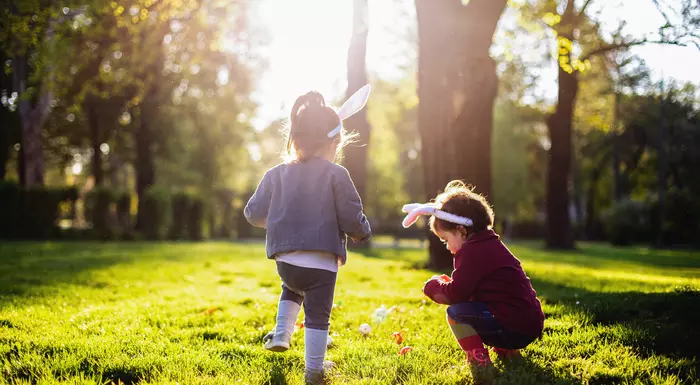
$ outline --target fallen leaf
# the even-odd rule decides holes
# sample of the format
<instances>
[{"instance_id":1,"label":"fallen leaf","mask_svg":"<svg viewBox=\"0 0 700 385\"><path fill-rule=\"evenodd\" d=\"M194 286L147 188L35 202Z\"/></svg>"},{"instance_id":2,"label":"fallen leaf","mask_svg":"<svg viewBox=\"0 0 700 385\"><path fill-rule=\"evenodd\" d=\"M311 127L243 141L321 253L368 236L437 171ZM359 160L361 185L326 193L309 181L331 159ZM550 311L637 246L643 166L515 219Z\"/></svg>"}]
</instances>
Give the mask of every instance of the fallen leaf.
<instances>
[{"instance_id":1,"label":"fallen leaf","mask_svg":"<svg viewBox=\"0 0 700 385\"><path fill-rule=\"evenodd\" d=\"M412 351L413 349L413 348L409 346L404 346L406 347L401 348L399 352L399 355L404 355L408 352Z\"/></svg>"},{"instance_id":2,"label":"fallen leaf","mask_svg":"<svg viewBox=\"0 0 700 385\"><path fill-rule=\"evenodd\" d=\"M219 307L213 307L206 309L203 313L207 315L210 315L219 310L223 310Z\"/></svg>"}]
</instances>

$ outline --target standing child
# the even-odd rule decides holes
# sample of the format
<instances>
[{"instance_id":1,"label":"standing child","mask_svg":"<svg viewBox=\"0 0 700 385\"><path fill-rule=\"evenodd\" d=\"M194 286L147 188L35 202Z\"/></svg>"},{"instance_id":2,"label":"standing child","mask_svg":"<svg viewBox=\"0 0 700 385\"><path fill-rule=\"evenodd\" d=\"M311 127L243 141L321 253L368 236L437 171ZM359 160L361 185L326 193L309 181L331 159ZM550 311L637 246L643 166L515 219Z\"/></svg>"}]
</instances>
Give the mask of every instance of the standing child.
<instances>
[{"instance_id":1,"label":"standing child","mask_svg":"<svg viewBox=\"0 0 700 385\"><path fill-rule=\"evenodd\" d=\"M365 86L346 102L337 113L325 104L324 98L318 92L310 92L299 97L292 108L286 152L287 161L267 171L244 209L245 217L252 225L266 229L266 250L268 258L276 260L278 273L282 281L282 293L279 301L275 329L265 339L265 349L276 352L286 351L290 346L291 335L302 303L305 311L305 378L307 383L316 383L322 380L330 317L338 268L346 262L346 236L357 242L367 242L371 236L370 224L364 214L360 198L347 170L335 162L347 140L341 121L363 108L369 93L369 87Z\"/></svg>"},{"instance_id":2,"label":"standing child","mask_svg":"<svg viewBox=\"0 0 700 385\"><path fill-rule=\"evenodd\" d=\"M437 303L449 305L447 309L447 321L458 343L465 352L467 362L473 366L480 367L492 366L489 354L484 344L492 346L495 353L502 358L520 355L519 351L541 336L543 328L544 317L539 300L518 260L500 240L498 235L492 230L494 213L485 198L469 189L460 181L453 181L447 185L445 191L437 196L434 203L405 205L403 210L409 213L404 220L404 227L408 227L417 220L419 215L430 215L430 230L440 238L454 256L454 270L451 276L435 276L425 283L423 293Z\"/></svg>"}]
</instances>

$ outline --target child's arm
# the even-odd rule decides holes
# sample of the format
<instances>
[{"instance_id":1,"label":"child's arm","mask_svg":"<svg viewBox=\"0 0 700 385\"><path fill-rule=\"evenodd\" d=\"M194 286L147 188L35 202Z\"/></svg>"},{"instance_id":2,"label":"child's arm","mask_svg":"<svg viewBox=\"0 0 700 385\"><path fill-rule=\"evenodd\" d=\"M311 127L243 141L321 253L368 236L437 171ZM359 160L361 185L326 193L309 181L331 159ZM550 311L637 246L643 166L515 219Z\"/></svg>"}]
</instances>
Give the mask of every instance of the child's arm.
<instances>
[{"instance_id":1,"label":"child's arm","mask_svg":"<svg viewBox=\"0 0 700 385\"><path fill-rule=\"evenodd\" d=\"M443 304L451 304L469 301L476 287L478 280L478 276L476 276L473 269L463 265L453 271L452 276L448 281L443 277L435 276L424 285L423 292L435 302Z\"/></svg>"},{"instance_id":2,"label":"child's arm","mask_svg":"<svg viewBox=\"0 0 700 385\"><path fill-rule=\"evenodd\" d=\"M361 200L347 170L342 167L342 172L336 173L336 177L333 181L333 188L339 228L355 242L368 242L372 234L370 224L363 212Z\"/></svg>"},{"instance_id":3,"label":"child's arm","mask_svg":"<svg viewBox=\"0 0 700 385\"><path fill-rule=\"evenodd\" d=\"M262 228L266 228L266 220L270 204L273 188L271 178L268 171L263 177L255 192L246 205L244 210L244 214L247 220L251 225Z\"/></svg>"},{"instance_id":4,"label":"child's arm","mask_svg":"<svg viewBox=\"0 0 700 385\"><path fill-rule=\"evenodd\" d=\"M452 303L449 300L444 294L440 293L436 293L431 296L426 291L426 287L428 283L433 281L442 282L447 282L452 279L444 274L440 276L435 275L429 280L424 283L424 289L423 287L424 294L426 294L430 299L439 304L444 304L448 305Z\"/></svg>"}]
</instances>

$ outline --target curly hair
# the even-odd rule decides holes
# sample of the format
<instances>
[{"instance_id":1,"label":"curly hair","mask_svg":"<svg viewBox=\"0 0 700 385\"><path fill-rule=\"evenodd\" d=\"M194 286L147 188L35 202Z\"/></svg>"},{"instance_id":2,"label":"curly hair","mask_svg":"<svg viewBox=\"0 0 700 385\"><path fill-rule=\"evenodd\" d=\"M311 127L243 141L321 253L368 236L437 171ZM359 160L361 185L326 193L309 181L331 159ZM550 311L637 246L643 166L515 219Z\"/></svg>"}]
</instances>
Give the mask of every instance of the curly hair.
<instances>
[{"instance_id":1,"label":"curly hair","mask_svg":"<svg viewBox=\"0 0 700 385\"><path fill-rule=\"evenodd\" d=\"M473 224L467 227L467 231L472 232L478 232L493 228L494 216L493 210L487 200L481 195L473 191L473 187L468 186L463 182L459 180L454 180L447 184L445 190L434 199L438 209L453 214L471 219ZM431 216L429 220L430 229L434 233L439 230L444 231L456 231L460 225L445 221Z\"/></svg>"}]
</instances>

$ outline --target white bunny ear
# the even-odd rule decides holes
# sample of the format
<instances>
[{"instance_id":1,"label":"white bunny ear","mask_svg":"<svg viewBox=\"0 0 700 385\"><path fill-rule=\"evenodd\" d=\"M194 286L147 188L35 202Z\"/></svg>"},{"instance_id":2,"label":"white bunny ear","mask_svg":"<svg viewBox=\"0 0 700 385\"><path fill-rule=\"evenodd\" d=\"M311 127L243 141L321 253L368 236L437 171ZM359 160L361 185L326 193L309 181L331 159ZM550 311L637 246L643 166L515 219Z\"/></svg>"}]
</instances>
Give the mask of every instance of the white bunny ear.
<instances>
[{"instance_id":1,"label":"white bunny ear","mask_svg":"<svg viewBox=\"0 0 700 385\"><path fill-rule=\"evenodd\" d=\"M418 209L417 209L408 213L404 219L403 218L402 224L404 228L408 228L409 227L417 221L418 217L422 215L422 212Z\"/></svg>"},{"instance_id":2,"label":"white bunny ear","mask_svg":"<svg viewBox=\"0 0 700 385\"><path fill-rule=\"evenodd\" d=\"M402 224L404 228L410 227L414 223L417 221L418 217L422 215L429 216L434 216L445 221L470 227L473 223L472 219L449 213L438 209L435 203L427 203L425 204L413 203L404 205L402 209L403 212L408 213L403 220Z\"/></svg>"},{"instance_id":3,"label":"white bunny ear","mask_svg":"<svg viewBox=\"0 0 700 385\"><path fill-rule=\"evenodd\" d=\"M403 207L404 212L408 212L408 213L402 222L403 227L407 228L417 221L418 217L422 215L428 216L433 215L437 211L434 204L419 204L415 203L413 204L408 204Z\"/></svg>"},{"instance_id":4,"label":"white bunny ear","mask_svg":"<svg viewBox=\"0 0 700 385\"><path fill-rule=\"evenodd\" d=\"M339 109L337 112L338 115L341 120L345 120L359 111L365 106L370 94L371 88L370 84L367 84L358 90L351 96L348 99Z\"/></svg>"},{"instance_id":5,"label":"white bunny ear","mask_svg":"<svg viewBox=\"0 0 700 385\"><path fill-rule=\"evenodd\" d=\"M337 113L340 119L341 123L327 134L328 138L332 138L340 133L342 129L342 121L350 117L362 109L366 105L371 89L371 85L367 84L358 90L344 102L342 106L338 109Z\"/></svg>"},{"instance_id":6,"label":"white bunny ear","mask_svg":"<svg viewBox=\"0 0 700 385\"><path fill-rule=\"evenodd\" d=\"M423 207L436 207L434 203L428 203L424 204L418 203L411 203L409 204L405 204L402 208L402 212L407 213L408 213L416 209Z\"/></svg>"}]
</instances>

